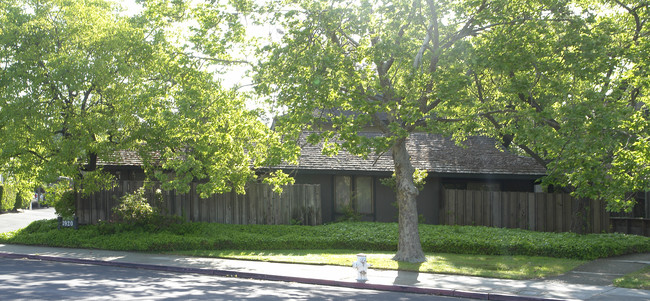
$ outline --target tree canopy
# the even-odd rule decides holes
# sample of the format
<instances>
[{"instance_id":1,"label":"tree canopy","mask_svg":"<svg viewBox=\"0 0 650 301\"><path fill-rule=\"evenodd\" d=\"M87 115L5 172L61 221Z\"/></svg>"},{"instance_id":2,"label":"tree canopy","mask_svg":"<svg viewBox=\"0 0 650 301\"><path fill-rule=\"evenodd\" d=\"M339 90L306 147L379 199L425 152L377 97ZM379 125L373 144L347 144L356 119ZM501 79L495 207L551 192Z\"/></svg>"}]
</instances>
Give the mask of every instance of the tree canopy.
<instances>
[{"instance_id":1,"label":"tree canopy","mask_svg":"<svg viewBox=\"0 0 650 301\"><path fill-rule=\"evenodd\" d=\"M11 0L0 2L0 167L46 183L63 176L74 178L90 192L112 183L97 161L110 161L118 150L137 150L149 175L165 181L167 188L186 190L190 181L199 180L201 194L243 189L245 182L256 178L254 168L294 158L297 145L291 145L304 129L314 130L310 142L324 141L325 151L333 154L341 148L364 158L390 152L394 162L399 210L400 236L396 260L417 262L424 260L419 241L413 165L405 145L413 132L430 132L454 137L460 144L469 134L495 137L504 149L534 158L549 171L544 184L571 192L580 199L606 199L611 210L630 209L635 191L650 190L650 158L648 101L650 42L647 22L650 17L650 2L626 0L315 0L265 1L260 7L253 1L238 0L201 2L166 0L143 0L144 11L132 17L122 15L114 3L103 0ZM274 133L259 121L260 113L245 109L246 95L224 88L215 76L215 65L243 64L253 65L257 94L268 99L279 112ZM282 36L258 45L246 37L246 22L251 15L270 17L250 19L250 24L264 20ZM243 60L238 53L257 45L259 64ZM372 139L358 133L371 126L384 134ZM190 28L182 38L176 33L185 26ZM276 183L287 179L278 175Z\"/></svg>"},{"instance_id":2,"label":"tree canopy","mask_svg":"<svg viewBox=\"0 0 650 301\"><path fill-rule=\"evenodd\" d=\"M471 95L477 99L488 131L501 139L504 145L533 157L549 171L545 183L563 188L578 197L607 200L611 211L629 210L634 203L634 193L650 189L650 168L648 109L648 28L646 24L650 11L650 3L613 1L593 2L576 2L575 4L554 8L552 18L528 21L512 30L500 27L484 34L484 38L473 44L477 58L470 66Z\"/></svg>"},{"instance_id":3,"label":"tree canopy","mask_svg":"<svg viewBox=\"0 0 650 301\"><path fill-rule=\"evenodd\" d=\"M649 188L649 171L647 98L648 28L649 2L599 1L437 1L430 0L369 1L326 0L322 1L289 1L288 10L275 16L285 33L283 37L260 51L262 61L257 70L258 91L287 112L278 121L278 130L296 135L307 127L320 133L312 136L312 142L340 139L343 144L324 143L336 150L339 146L362 157L391 151L395 164L399 207L400 239L396 260L423 261L417 232L416 189L413 184L414 169L404 146L411 132L423 131L452 136L460 142L468 135L485 135L497 138L507 149L531 156L549 169L546 183L566 188L577 196L607 199L612 209L627 208L628 193ZM365 127L378 128L385 134L372 140L357 133Z\"/></svg>"},{"instance_id":4,"label":"tree canopy","mask_svg":"<svg viewBox=\"0 0 650 301\"><path fill-rule=\"evenodd\" d=\"M259 119L259 113L246 109L242 96L223 87L203 62L195 58L174 32L186 11L174 1L145 1L143 13L130 17L125 16L117 4L102 0L77 1L71 0L13 0L1 2L0 12L0 166L11 173L35 176L40 183L52 183L60 177L72 178L87 193L112 185L112 178L96 163L118 161L115 156L118 151L127 150L138 152L144 161L144 167L151 176L165 181L166 187L186 191L191 180L200 180L199 191L204 194L234 190L242 193L245 182L257 177L251 168L267 164L270 159L268 150L278 145L277 139Z\"/></svg>"}]
</instances>

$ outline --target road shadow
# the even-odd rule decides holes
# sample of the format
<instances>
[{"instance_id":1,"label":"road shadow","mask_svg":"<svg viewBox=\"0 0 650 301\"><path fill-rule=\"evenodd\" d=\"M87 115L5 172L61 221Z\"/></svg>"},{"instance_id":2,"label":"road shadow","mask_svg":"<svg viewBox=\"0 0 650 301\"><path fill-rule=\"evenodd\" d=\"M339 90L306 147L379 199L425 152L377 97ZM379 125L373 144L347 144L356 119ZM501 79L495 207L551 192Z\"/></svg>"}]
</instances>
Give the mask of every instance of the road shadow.
<instances>
[{"instance_id":1,"label":"road shadow","mask_svg":"<svg viewBox=\"0 0 650 301\"><path fill-rule=\"evenodd\" d=\"M266 301L297 300L347 300L382 301L411 299L432 300L429 295L405 295L401 293L366 290L328 286L320 286L297 283L253 280L187 273L177 273L106 266L89 265L17 259L0 259L0 287L2 287L2 300L76 300L80 301L119 300L258 300Z\"/></svg>"}]
</instances>

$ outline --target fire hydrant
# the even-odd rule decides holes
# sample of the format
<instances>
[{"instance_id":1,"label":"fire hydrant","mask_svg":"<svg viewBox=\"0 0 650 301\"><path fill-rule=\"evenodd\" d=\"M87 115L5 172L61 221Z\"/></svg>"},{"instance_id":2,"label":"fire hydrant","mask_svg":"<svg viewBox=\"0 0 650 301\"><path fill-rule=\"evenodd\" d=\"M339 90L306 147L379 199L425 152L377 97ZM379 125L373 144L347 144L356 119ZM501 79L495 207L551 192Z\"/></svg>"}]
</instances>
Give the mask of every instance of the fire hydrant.
<instances>
[{"instance_id":1,"label":"fire hydrant","mask_svg":"<svg viewBox=\"0 0 650 301\"><path fill-rule=\"evenodd\" d=\"M366 256L365 254L357 254L357 261L352 263L352 267L356 269L357 271L357 281L360 282L365 282L368 280L367 275L368 269L371 265L367 263Z\"/></svg>"}]
</instances>

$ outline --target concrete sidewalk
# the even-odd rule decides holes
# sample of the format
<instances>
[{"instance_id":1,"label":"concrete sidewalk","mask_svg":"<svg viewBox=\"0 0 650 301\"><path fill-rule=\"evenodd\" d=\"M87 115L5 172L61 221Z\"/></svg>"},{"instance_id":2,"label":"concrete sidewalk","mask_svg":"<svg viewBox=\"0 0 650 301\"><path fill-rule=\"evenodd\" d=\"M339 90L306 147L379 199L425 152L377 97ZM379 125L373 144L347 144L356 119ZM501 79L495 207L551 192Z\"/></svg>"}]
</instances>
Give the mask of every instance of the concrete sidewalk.
<instances>
[{"instance_id":1,"label":"concrete sidewalk","mask_svg":"<svg viewBox=\"0 0 650 301\"><path fill-rule=\"evenodd\" d=\"M380 270L371 270L368 275L369 281L364 284L356 282L356 273L351 267L293 264L203 258L130 252L40 247L16 245L0 245L0 257L11 258L23 258L87 264L106 265L133 268L151 269L164 271L209 274L214 275L277 281L283 281L336 286L431 294L495 300L650 300L650 291L616 288L610 285L596 285L588 283L580 283L559 277L543 280L526 280L522 281L463 276ZM606 259L593 262L584 266L588 271L589 265L598 266L605 266L625 264L625 270L638 269L650 263L650 254L636 254L628 257ZM587 275L592 272L578 271L577 275Z\"/></svg>"}]
</instances>

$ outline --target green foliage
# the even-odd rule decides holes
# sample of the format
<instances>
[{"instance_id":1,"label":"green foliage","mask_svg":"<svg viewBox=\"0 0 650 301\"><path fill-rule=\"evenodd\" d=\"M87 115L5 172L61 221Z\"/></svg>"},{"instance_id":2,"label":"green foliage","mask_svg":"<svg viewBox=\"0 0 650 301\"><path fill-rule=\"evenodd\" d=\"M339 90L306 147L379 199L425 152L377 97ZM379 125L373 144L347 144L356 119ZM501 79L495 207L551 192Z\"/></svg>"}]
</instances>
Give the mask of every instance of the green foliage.
<instances>
[{"instance_id":1,"label":"green foliage","mask_svg":"<svg viewBox=\"0 0 650 301\"><path fill-rule=\"evenodd\" d=\"M24 198L23 194L19 193L16 193L15 197L15 201L13 206L13 210L24 209L28 205L30 200Z\"/></svg>"},{"instance_id":2,"label":"green foliage","mask_svg":"<svg viewBox=\"0 0 650 301\"><path fill-rule=\"evenodd\" d=\"M159 209L151 205L145 196L145 189L142 187L132 193L127 194L120 198L119 205L112 209L115 217L116 217L116 221L128 224L147 224L160 214Z\"/></svg>"},{"instance_id":3,"label":"green foliage","mask_svg":"<svg viewBox=\"0 0 650 301\"><path fill-rule=\"evenodd\" d=\"M0 198L0 211L7 211L12 210L15 204L15 189L10 185L3 185L3 191L2 198Z\"/></svg>"},{"instance_id":4,"label":"green foliage","mask_svg":"<svg viewBox=\"0 0 650 301\"><path fill-rule=\"evenodd\" d=\"M97 225L81 226L78 231L68 229L56 230L56 221L38 221L24 229L0 238L0 243L36 244L63 247L77 247L119 250L154 251L197 250L284 250L288 247L298 250L335 249L394 252L397 248L398 225L393 223L344 222L318 226L258 225L235 225L180 222L173 220L154 226L140 224L110 223L103 222ZM548 233L511 229L465 226L450 226L420 225L423 249L427 252L464 254L540 256L586 260L635 253L650 252L650 238L632 235L614 234L599 234L579 235L571 233Z\"/></svg>"},{"instance_id":5,"label":"green foliage","mask_svg":"<svg viewBox=\"0 0 650 301\"><path fill-rule=\"evenodd\" d=\"M75 192L72 190L67 190L64 192L53 201L53 205L55 209L56 214L65 218L70 218L74 216L76 212L76 207Z\"/></svg>"},{"instance_id":6,"label":"green foliage","mask_svg":"<svg viewBox=\"0 0 650 301\"><path fill-rule=\"evenodd\" d=\"M499 148L531 157L548 170L545 183L571 191L577 197L607 200L610 210L630 209L634 202L629 193L650 189L650 124L647 112L650 101L648 63L650 45L648 4L629 1L540 1L518 0L472 1L355 1L293 0L286 11L275 13L271 20L285 31L280 40L273 41L259 51L260 64L255 69L256 91L279 109L276 129L294 142L302 130L316 131L308 142L322 142L328 155L342 149L363 157L392 152L396 167L409 167L408 156L397 157L408 136L416 132L439 134L461 141L469 135L486 135L497 139ZM413 183L409 179L399 184L400 208L413 208L406 203ZM406 211L404 221L412 229L418 213ZM369 137L361 133L368 127L383 134ZM415 249L415 243L409 238L402 240Z\"/></svg>"},{"instance_id":7,"label":"green foliage","mask_svg":"<svg viewBox=\"0 0 650 301\"><path fill-rule=\"evenodd\" d=\"M49 232L58 229L58 223L57 219L52 219L54 220L41 220L35 221L30 224L25 228L21 230L19 230L20 232L29 233Z\"/></svg>"},{"instance_id":8,"label":"green foliage","mask_svg":"<svg viewBox=\"0 0 650 301\"><path fill-rule=\"evenodd\" d=\"M39 206L46 207L53 207L54 205L54 201L51 196L51 194L45 193L45 194L42 200L39 201Z\"/></svg>"},{"instance_id":9,"label":"green foliage","mask_svg":"<svg viewBox=\"0 0 650 301\"><path fill-rule=\"evenodd\" d=\"M4 194L4 185L2 184L0 184L0 212L6 210L4 206L3 198Z\"/></svg>"},{"instance_id":10,"label":"green foliage","mask_svg":"<svg viewBox=\"0 0 650 301\"><path fill-rule=\"evenodd\" d=\"M421 191L426 183L425 179L428 175L427 171L425 170L421 170L416 168L413 174L414 185L415 185L417 189ZM390 188L394 191L396 191L396 177L394 172L390 178L384 178L380 179L381 184L382 184Z\"/></svg>"},{"instance_id":11,"label":"green foliage","mask_svg":"<svg viewBox=\"0 0 650 301\"><path fill-rule=\"evenodd\" d=\"M628 274L620 278L615 279L613 283L615 287L650 290L650 266L646 266L646 267L636 272Z\"/></svg>"},{"instance_id":12,"label":"green foliage","mask_svg":"<svg viewBox=\"0 0 650 301\"><path fill-rule=\"evenodd\" d=\"M113 210L113 214L114 220L108 221L102 221L97 225L98 231L102 234L110 234L131 231L135 229L142 228L148 231L156 231L168 227L169 225L182 222L182 218L177 216L166 216L162 214L156 205L162 201L162 193L159 189L149 194L152 199L147 199L147 189L142 187L132 193L127 194L120 198L120 203Z\"/></svg>"},{"instance_id":13,"label":"green foliage","mask_svg":"<svg viewBox=\"0 0 650 301\"><path fill-rule=\"evenodd\" d=\"M282 193L282 186L291 184L295 183L295 180L287 174L280 170L274 171L269 174L269 176L264 178L262 182L267 184L272 185L274 192L278 193Z\"/></svg>"},{"instance_id":14,"label":"green foliage","mask_svg":"<svg viewBox=\"0 0 650 301\"><path fill-rule=\"evenodd\" d=\"M33 196L32 191L34 185L30 179L20 178L15 176L5 177L5 183L1 185L3 188L3 192L0 198L0 211L9 211L28 207Z\"/></svg>"},{"instance_id":15,"label":"green foliage","mask_svg":"<svg viewBox=\"0 0 650 301\"><path fill-rule=\"evenodd\" d=\"M496 28L473 40L473 61L471 65L473 85L471 89L481 102L482 109L497 113L483 114L486 129L511 149L535 158L549 170L544 183L566 188L577 197L607 200L610 211L630 210L635 202L630 193L648 190L650 125L648 114L648 73L639 71L647 67L647 52L637 51L649 44L648 36L639 33L648 31L647 5L631 5L624 1L613 3L594 1L574 1L552 12L547 18L537 17L521 25L519 30ZM553 14L562 15L568 22L548 22Z\"/></svg>"},{"instance_id":16,"label":"green foliage","mask_svg":"<svg viewBox=\"0 0 650 301\"><path fill-rule=\"evenodd\" d=\"M342 207L343 215L337 218L337 222L358 222L361 220L362 214L358 213L354 208L352 205L348 205L343 208Z\"/></svg>"},{"instance_id":17,"label":"green foliage","mask_svg":"<svg viewBox=\"0 0 650 301\"><path fill-rule=\"evenodd\" d=\"M138 153L148 175L165 181L165 187L183 192L188 191L190 182L199 181L198 192L203 195L233 190L243 193L246 182L256 178L254 168L282 162L283 149L278 136L259 120L260 112L247 109L242 93L222 87L209 62L223 62L231 52L228 44L209 52L211 60L203 60L183 42L175 28L189 16L214 24L220 23L216 16L230 16L228 22L221 23L218 32L220 43L237 42L242 38L242 28L234 14L222 12L220 5L206 6L206 10L218 8L211 14L202 14L181 1L147 3L142 12L134 16L121 15L115 2L107 0L72 1L66 0L3 0L0 12L0 57L6 58L0 70L0 156L0 166L23 178L36 177L39 183L52 183L61 177L72 179L78 193L89 193L112 187L113 179L97 162L120 162L122 150ZM189 38L197 45L216 37L212 35L205 40Z\"/></svg>"},{"instance_id":18,"label":"green foliage","mask_svg":"<svg viewBox=\"0 0 650 301\"><path fill-rule=\"evenodd\" d=\"M418 217L418 224L422 224L426 223L426 219L423 214L419 214Z\"/></svg>"}]
</instances>

